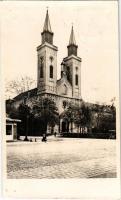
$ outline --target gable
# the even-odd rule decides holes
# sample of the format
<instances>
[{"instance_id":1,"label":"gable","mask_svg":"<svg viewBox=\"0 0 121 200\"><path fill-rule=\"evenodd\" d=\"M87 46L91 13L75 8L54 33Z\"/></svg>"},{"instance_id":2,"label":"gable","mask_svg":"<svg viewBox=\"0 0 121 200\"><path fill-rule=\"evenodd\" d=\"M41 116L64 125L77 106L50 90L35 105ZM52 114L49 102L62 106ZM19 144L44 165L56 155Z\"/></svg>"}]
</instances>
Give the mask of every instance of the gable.
<instances>
[{"instance_id":1,"label":"gable","mask_svg":"<svg viewBox=\"0 0 121 200\"><path fill-rule=\"evenodd\" d=\"M72 87L66 78L62 77L64 78L61 78L61 79L57 81L57 94L60 95L67 96L68 97L72 97Z\"/></svg>"}]
</instances>

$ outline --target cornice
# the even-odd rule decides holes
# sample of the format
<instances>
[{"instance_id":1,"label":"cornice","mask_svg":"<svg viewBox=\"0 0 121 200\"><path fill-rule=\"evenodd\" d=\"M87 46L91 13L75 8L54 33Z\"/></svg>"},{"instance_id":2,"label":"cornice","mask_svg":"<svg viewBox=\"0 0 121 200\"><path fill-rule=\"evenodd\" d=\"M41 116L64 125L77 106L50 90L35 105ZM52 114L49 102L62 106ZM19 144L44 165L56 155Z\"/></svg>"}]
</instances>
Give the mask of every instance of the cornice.
<instances>
[{"instance_id":1,"label":"cornice","mask_svg":"<svg viewBox=\"0 0 121 200\"><path fill-rule=\"evenodd\" d=\"M76 61L82 62L82 58L72 55L67 57L66 57L62 60L67 61L73 59L78 60Z\"/></svg>"},{"instance_id":2,"label":"cornice","mask_svg":"<svg viewBox=\"0 0 121 200\"><path fill-rule=\"evenodd\" d=\"M61 98L64 98L74 100L82 101L82 98L69 97L62 95L55 94L44 92L46 93L42 92L44 93L39 94L41 93L38 93L38 96L42 96L46 94L49 95Z\"/></svg>"},{"instance_id":3,"label":"cornice","mask_svg":"<svg viewBox=\"0 0 121 200\"><path fill-rule=\"evenodd\" d=\"M45 42L45 43L40 45L37 47L37 51L38 51L43 48L46 47L48 47L57 51L58 51L58 47L57 47L54 45L48 44L50 43Z\"/></svg>"}]
</instances>

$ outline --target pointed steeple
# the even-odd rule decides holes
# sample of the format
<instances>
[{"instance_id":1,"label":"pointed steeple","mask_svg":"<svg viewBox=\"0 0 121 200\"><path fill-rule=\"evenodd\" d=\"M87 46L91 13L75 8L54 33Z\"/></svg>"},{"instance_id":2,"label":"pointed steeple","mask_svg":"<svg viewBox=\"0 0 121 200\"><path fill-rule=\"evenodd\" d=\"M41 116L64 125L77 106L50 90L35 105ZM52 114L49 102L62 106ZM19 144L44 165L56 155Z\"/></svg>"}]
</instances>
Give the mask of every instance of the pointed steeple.
<instances>
[{"instance_id":1,"label":"pointed steeple","mask_svg":"<svg viewBox=\"0 0 121 200\"><path fill-rule=\"evenodd\" d=\"M43 29L43 33L45 31L52 32L50 22L48 11L48 8L47 11L44 25Z\"/></svg>"},{"instance_id":2,"label":"pointed steeple","mask_svg":"<svg viewBox=\"0 0 121 200\"><path fill-rule=\"evenodd\" d=\"M78 45L77 47L74 33L73 24L72 27L69 41L69 45L67 46L68 50L68 56L73 55L77 56L77 51Z\"/></svg>"},{"instance_id":3,"label":"pointed steeple","mask_svg":"<svg viewBox=\"0 0 121 200\"><path fill-rule=\"evenodd\" d=\"M53 44L53 33L51 29L50 21L48 11L48 10L47 8L46 16L43 29L43 32L41 33L42 37L42 44L44 44L46 42L52 44Z\"/></svg>"},{"instance_id":4,"label":"pointed steeple","mask_svg":"<svg viewBox=\"0 0 121 200\"><path fill-rule=\"evenodd\" d=\"M72 26L71 33L69 43L69 45L74 44L76 45L75 37L73 28L73 24Z\"/></svg>"}]
</instances>

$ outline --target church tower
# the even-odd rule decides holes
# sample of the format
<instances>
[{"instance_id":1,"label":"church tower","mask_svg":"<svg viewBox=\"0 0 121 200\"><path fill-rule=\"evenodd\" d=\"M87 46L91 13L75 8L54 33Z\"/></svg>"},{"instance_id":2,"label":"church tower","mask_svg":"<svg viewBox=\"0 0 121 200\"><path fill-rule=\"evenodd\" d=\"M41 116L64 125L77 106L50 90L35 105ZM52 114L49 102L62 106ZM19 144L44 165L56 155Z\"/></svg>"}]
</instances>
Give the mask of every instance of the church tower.
<instances>
[{"instance_id":1,"label":"church tower","mask_svg":"<svg viewBox=\"0 0 121 200\"><path fill-rule=\"evenodd\" d=\"M48 10L47 10L43 31L41 34L42 40L41 45L37 47L38 64L38 68L37 83L38 94L45 93L49 93L56 94L56 90L57 72L57 47L53 45L53 35L54 35L51 29L51 27L49 17Z\"/></svg>"},{"instance_id":2,"label":"church tower","mask_svg":"<svg viewBox=\"0 0 121 200\"><path fill-rule=\"evenodd\" d=\"M72 25L71 36L70 34L69 45L67 46L68 52L68 56L65 58L63 60L64 63L66 68L68 81L71 83L72 87L72 97L74 98L81 99L81 61L82 61L80 57L77 56L78 45L77 47L74 34L73 26Z\"/></svg>"}]
</instances>

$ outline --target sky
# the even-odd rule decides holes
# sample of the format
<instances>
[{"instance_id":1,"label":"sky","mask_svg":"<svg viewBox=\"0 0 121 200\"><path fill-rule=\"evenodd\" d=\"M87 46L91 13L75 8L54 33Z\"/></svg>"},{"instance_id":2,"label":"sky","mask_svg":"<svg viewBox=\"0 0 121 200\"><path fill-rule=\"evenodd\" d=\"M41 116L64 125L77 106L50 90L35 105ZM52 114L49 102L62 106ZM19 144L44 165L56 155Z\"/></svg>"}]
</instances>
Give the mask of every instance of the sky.
<instances>
[{"instance_id":1,"label":"sky","mask_svg":"<svg viewBox=\"0 0 121 200\"><path fill-rule=\"evenodd\" d=\"M2 22L1 36L2 46L1 56L5 82L27 75L31 77L35 80L37 79L37 54L36 47L41 44L41 33L43 29L47 7L48 7L51 26L52 30L54 33L54 45L58 47L57 60L58 58L57 67L57 77L60 78L60 65L63 58L67 56L67 48L71 31L72 22L73 24L76 42L78 46L78 56L82 58L81 77L82 89L81 87L82 98L86 101L108 103L113 97L117 97L119 84L118 79L119 79L118 36L118 5L117 1L69 1L65 2L61 1L28 1L14 1L2 2L1 10Z\"/></svg>"}]
</instances>

